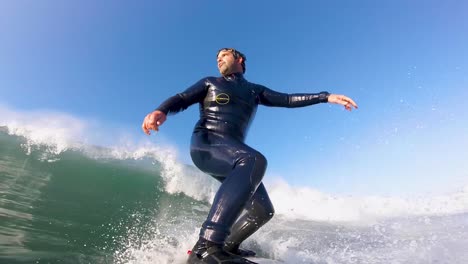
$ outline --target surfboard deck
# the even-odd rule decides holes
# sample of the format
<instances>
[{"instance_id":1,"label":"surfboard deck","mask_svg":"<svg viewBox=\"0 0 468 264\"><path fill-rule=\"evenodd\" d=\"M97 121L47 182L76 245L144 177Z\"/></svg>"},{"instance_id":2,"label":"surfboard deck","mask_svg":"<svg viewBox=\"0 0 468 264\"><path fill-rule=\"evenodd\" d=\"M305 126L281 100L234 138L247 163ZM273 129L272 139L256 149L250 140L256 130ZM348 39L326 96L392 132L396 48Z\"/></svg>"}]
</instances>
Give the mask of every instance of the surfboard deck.
<instances>
[{"instance_id":1,"label":"surfboard deck","mask_svg":"<svg viewBox=\"0 0 468 264\"><path fill-rule=\"evenodd\" d=\"M258 257L248 257L250 258L246 258L254 262L261 264L275 264L284 263L276 260L269 259Z\"/></svg>"}]
</instances>

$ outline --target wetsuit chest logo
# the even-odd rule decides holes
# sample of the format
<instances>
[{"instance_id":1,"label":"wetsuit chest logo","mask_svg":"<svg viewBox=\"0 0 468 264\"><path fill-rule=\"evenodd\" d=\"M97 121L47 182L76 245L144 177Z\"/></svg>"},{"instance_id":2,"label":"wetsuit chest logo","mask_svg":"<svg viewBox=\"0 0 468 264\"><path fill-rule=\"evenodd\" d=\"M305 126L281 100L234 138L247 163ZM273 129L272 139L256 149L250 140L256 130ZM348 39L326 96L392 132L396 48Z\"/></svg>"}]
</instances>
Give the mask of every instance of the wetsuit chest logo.
<instances>
[{"instance_id":1,"label":"wetsuit chest logo","mask_svg":"<svg viewBox=\"0 0 468 264\"><path fill-rule=\"evenodd\" d=\"M224 105L229 103L230 99L229 95L225 93L219 93L221 94L216 95L215 99L216 103L221 104L219 105Z\"/></svg>"}]
</instances>

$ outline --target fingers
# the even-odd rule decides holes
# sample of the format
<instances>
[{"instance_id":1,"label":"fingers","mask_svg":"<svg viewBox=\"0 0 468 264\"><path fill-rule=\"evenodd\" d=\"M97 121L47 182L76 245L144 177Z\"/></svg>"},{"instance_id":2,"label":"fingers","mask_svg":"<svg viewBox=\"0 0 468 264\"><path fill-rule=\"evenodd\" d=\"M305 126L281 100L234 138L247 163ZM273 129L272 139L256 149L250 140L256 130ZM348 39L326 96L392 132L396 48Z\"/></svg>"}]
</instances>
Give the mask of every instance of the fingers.
<instances>
[{"instance_id":1,"label":"fingers","mask_svg":"<svg viewBox=\"0 0 468 264\"><path fill-rule=\"evenodd\" d=\"M348 98L344 98L343 100L345 109L349 111L352 111L353 106L356 110L358 108L354 101L352 99Z\"/></svg>"},{"instance_id":2,"label":"fingers","mask_svg":"<svg viewBox=\"0 0 468 264\"><path fill-rule=\"evenodd\" d=\"M343 105L344 106L346 110L351 111L353 107L356 109L358 108L357 104L350 98L346 96L342 95L335 95L332 101L331 102Z\"/></svg>"},{"instance_id":3,"label":"fingers","mask_svg":"<svg viewBox=\"0 0 468 264\"><path fill-rule=\"evenodd\" d=\"M152 129L152 127L150 121L149 115L147 115L144 120L142 125L142 129L145 134L150 135L151 133L150 134L150 129Z\"/></svg>"},{"instance_id":4,"label":"fingers","mask_svg":"<svg viewBox=\"0 0 468 264\"><path fill-rule=\"evenodd\" d=\"M143 122L142 127L143 132L148 135L150 135L150 131L149 130L146 126L145 122Z\"/></svg>"},{"instance_id":5,"label":"fingers","mask_svg":"<svg viewBox=\"0 0 468 264\"><path fill-rule=\"evenodd\" d=\"M344 96L344 101L345 101L349 104L351 105L349 107L353 106L356 110L358 107L357 105L351 98Z\"/></svg>"},{"instance_id":6,"label":"fingers","mask_svg":"<svg viewBox=\"0 0 468 264\"><path fill-rule=\"evenodd\" d=\"M158 123L153 116L151 116L146 120L145 124L146 128L150 130L159 131L159 125Z\"/></svg>"}]
</instances>

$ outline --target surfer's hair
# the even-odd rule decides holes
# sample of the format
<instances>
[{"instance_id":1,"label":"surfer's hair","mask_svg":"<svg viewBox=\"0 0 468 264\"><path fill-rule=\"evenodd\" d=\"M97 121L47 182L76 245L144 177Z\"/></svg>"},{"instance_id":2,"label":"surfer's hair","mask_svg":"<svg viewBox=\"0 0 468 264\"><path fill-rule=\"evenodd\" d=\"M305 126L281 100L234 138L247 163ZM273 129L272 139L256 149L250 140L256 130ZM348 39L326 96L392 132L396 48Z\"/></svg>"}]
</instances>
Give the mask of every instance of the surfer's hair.
<instances>
[{"instance_id":1,"label":"surfer's hair","mask_svg":"<svg viewBox=\"0 0 468 264\"><path fill-rule=\"evenodd\" d=\"M246 56L244 54L237 50L233 48L221 48L217 53L217 58L221 51L228 51L232 53L235 59L238 59L240 57L243 59L241 64L243 69L243 73L245 73L246 69L245 63L246 59Z\"/></svg>"}]
</instances>

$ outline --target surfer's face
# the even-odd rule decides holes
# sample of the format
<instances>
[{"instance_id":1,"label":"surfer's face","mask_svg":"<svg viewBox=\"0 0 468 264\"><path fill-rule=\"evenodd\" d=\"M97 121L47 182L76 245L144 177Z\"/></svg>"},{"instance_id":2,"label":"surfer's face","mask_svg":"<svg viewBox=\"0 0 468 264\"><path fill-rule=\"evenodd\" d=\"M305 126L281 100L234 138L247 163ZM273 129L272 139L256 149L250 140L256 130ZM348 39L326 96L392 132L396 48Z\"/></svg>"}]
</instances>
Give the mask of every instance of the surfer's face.
<instances>
[{"instance_id":1,"label":"surfer's face","mask_svg":"<svg viewBox=\"0 0 468 264\"><path fill-rule=\"evenodd\" d=\"M217 59L218 67L219 70L222 75L227 75L232 73L241 72L242 72L242 68L241 61L242 63L242 58L235 59L233 53L228 50L224 50L226 51L221 51L218 55Z\"/></svg>"}]
</instances>

